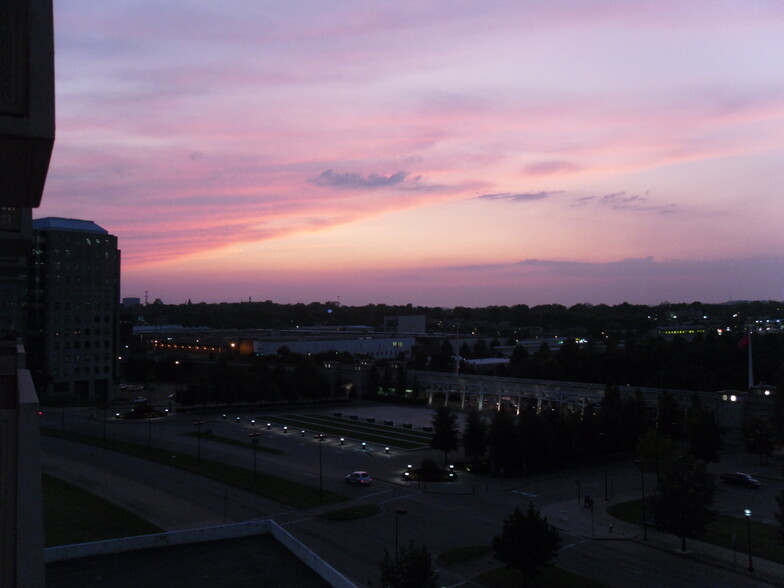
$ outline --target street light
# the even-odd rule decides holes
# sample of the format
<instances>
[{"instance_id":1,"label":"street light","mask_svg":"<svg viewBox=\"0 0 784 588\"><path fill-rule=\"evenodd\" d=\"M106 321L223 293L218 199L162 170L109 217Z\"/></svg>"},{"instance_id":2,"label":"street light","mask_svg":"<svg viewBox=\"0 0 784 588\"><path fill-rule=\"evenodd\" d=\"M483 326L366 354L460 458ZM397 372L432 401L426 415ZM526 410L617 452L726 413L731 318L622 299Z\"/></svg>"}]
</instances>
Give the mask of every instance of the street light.
<instances>
[{"instance_id":1,"label":"street light","mask_svg":"<svg viewBox=\"0 0 784 588\"><path fill-rule=\"evenodd\" d=\"M201 426L206 423L203 421L198 421L193 423L197 428L197 459L200 466L201 460Z\"/></svg>"},{"instance_id":2,"label":"street light","mask_svg":"<svg viewBox=\"0 0 784 588\"><path fill-rule=\"evenodd\" d=\"M257 476L257 467L256 450L259 442L258 437L261 433L254 432L247 435L251 438L251 442L253 454L253 469L254 489L256 484Z\"/></svg>"},{"instance_id":3,"label":"street light","mask_svg":"<svg viewBox=\"0 0 784 588\"><path fill-rule=\"evenodd\" d=\"M324 440L324 435L320 433L319 438L319 489L320 503L323 503L323 478L322 455L322 444Z\"/></svg>"},{"instance_id":4,"label":"street light","mask_svg":"<svg viewBox=\"0 0 784 588\"><path fill-rule=\"evenodd\" d=\"M396 558L400 557L399 556L399 545L398 540L399 536L398 531L398 521L400 515L406 515L408 511L406 510L396 510L395 521L395 550Z\"/></svg>"},{"instance_id":5,"label":"street light","mask_svg":"<svg viewBox=\"0 0 784 588\"><path fill-rule=\"evenodd\" d=\"M644 541L648 540L647 530L646 513L645 495L644 478L644 468L642 460L640 464L641 480L642 504L642 522L644 537Z\"/></svg>"},{"instance_id":6,"label":"street light","mask_svg":"<svg viewBox=\"0 0 784 588\"><path fill-rule=\"evenodd\" d=\"M751 537L750 519L752 512L748 508L743 511L747 521L747 528L748 550L748 556L749 560L748 567L748 571L753 573L754 571L752 560Z\"/></svg>"},{"instance_id":7,"label":"street light","mask_svg":"<svg viewBox=\"0 0 784 588\"><path fill-rule=\"evenodd\" d=\"M604 454L604 497L605 501L609 501L608 490L608 464L607 449L605 440L606 438L605 433L601 432L599 436L601 440L602 451Z\"/></svg>"}]
</instances>

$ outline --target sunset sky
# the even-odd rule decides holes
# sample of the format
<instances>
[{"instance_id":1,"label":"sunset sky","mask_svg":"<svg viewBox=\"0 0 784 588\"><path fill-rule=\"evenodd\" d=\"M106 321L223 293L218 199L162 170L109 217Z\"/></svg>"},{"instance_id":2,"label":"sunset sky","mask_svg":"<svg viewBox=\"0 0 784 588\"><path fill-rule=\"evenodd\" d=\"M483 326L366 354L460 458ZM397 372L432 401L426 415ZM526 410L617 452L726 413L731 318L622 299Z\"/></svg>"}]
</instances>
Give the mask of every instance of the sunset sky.
<instances>
[{"instance_id":1,"label":"sunset sky","mask_svg":"<svg viewBox=\"0 0 784 588\"><path fill-rule=\"evenodd\" d=\"M118 237L122 255L122 296L161 298L165 303L270 300L281 303L337 300L352 305L379 303L443 306L602 303L718 302L742 299L784 299L784 1L645 1L289 0L285 2L173 0L55 1L57 135L44 200L34 215L90 219Z\"/></svg>"}]
</instances>

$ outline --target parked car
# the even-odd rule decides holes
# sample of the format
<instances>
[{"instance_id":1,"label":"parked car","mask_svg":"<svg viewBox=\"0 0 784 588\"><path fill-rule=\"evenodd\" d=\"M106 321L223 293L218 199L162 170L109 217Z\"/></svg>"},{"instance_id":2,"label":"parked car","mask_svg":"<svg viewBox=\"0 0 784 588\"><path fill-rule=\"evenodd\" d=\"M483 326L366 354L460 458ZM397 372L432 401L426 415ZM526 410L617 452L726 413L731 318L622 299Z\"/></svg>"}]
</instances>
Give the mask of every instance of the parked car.
<instances>
[{"instance_id":1,"label":"parked car","mask_svg":"<svg viewBox=\"0 0 784 588\"><path fill-rule=\"evenodd\" d=\"M356 471L349 474L345 477L345 482L360 485L367 485L371 484L372 480L370 474L364 471Z\"/></svg>"},{"instance_id":2,"label":"parked car","mask_svg":"<svg viewBox=\"0 0 784 588\"><path fill-rule=\"evenodd\" d=\"M735 472L729 472L721 475L721 479L725 482L729 484L743 486L753 488L758 488L761 486L761 482L747 473Z\"/></svg>"}]
</instances>

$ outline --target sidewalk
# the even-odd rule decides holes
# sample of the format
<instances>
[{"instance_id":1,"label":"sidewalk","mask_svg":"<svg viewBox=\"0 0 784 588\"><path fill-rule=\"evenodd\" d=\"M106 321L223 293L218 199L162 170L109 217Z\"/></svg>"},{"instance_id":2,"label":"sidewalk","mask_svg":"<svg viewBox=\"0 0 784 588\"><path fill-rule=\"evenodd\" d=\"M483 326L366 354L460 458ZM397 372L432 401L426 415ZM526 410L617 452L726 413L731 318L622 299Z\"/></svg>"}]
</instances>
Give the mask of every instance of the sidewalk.
<instances>
[{"instance_id":1,"label":"sidewalk","mask_svg":"<svg viewBox=\"0 0 784 588\"><path fill-rule=\"evenodd\" d=\"M540 513L548 518L548 522L560 530L580 537L587 540L608 541L634 541L640 544L684 557L692 558L712 565L734 571L745 569L748 561L746 553L712 545L687 538L685 552L681 552L681 539L674 535L661 532L649 527L647 531L647 541L642 526L629 523L614 518L608 514L607 510L610 505L636 499L638 496L626 495L606 501L599 497L594 499L593 511L578 503L576 499L543 507ZM775 585L784 586L784 564L769 561L758 557L753 557L754 577L759 580L767 581Z\"/></svg>"}]
</instances>

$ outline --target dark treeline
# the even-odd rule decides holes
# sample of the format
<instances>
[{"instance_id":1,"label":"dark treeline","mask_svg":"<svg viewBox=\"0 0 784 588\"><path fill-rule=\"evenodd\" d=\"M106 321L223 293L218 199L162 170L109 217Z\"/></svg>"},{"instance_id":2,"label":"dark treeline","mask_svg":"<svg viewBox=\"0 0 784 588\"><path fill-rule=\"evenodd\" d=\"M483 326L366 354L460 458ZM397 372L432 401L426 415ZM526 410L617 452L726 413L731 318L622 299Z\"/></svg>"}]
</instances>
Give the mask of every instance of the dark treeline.
<instances>
[{"instance_id":1,"label":"dark treeline","mask_svg":"<svg viewBox=\"0 0 784 588\"><path fill-rule=\"evenodd\" d=\"M624 345L598 347L591 342L579 347L573 339L565 341L558 349L551 349L545 342L535 353L529 353L522 347L515 348L508 365L499 367L496 371L497 375L535 379L626 385L645 387L709 391L747 389L748 367L747 350L739 347L740 335L719 335L714 330L688 341L678 337L671 340L650 336L636 340L630 340ZM754 383L765 383L780 386L784 383L784 334L754 335L753 345ZM465 364L461 371L468 374L474 370Z\"/></svg>"},{"instance_id":2,"label":"dark treeline","mask_svg":"<svg viewBox=\"0 0 784 588\"><path fill-rule=\"evenodd\" d=\"M310 356L292 356L285 362L252 361L243 366L232 365L222 358L214 362L197 362L181 359L163 358L156 361L144 356L136 356L128 359L124 367L126 377L130 380L152 385L160 382L177 384L177 401L185 406L215 404L230 406L236 404L275 403L282 402L293 403L307 401L332 399L345 394L339 379L333 386L321 371L317 359Z\"/></svg>"},{"instance_id":3,"label":"dark treeline","mask_svg":"<svg viewBox=\"0 0 784 588\"><path fill-rule=\"evenodd\" d=\"M663 443L678 442L697 459L704 461L718 461L723 444L721 428L715 422L712 409L704 406L695 394L686 407L678 404L673 395L662 390L656 407L647 406L640 394L622 398L616 386L609 386L599 408L588 405L582 408L546 405L539 409L531 402L521 406L517 415L514 410L503 408L492 413L488 422L475 411L469 413L461 440L465 454L472 466L509 474L517 474L536 470L557 469L565 465L638 453L647 459L659 452ZM435 436L444 440L442 448L446 449L448 436L434 415ZM442 415L440 422L448 422Z\"/></svg>"},{"instance_id":4,"label":"dark treeline","mask_svg":"<svg viewBox=\"0 0 784 588\"><path fill-rule=\"evenodd\" d=\"M623 304L611 306L605 305L578 304L568 307L558 304L541 305L530 307L526 305L446 308L405 305L370 304L362 306L343 306L336 302L283 304L265 301L215 304L202 303L173 305L157 304L137 307L134 312L150 325L178 324L188 327L206 327L220 329L244 329L259 328L284 329L309 326L365 325L380 329L386 316L405 315L426 315L428 332L443 332L478 333L486 337L528 338L542 330L546 333L624 340L647 334L655 326L687 323L691 324L718 323L725 327L739 328L754 318L782 317L784 303L775 301L738 302L722 304L684 303L664 303L654 306Z\"/></svg>"}]
</instances>

